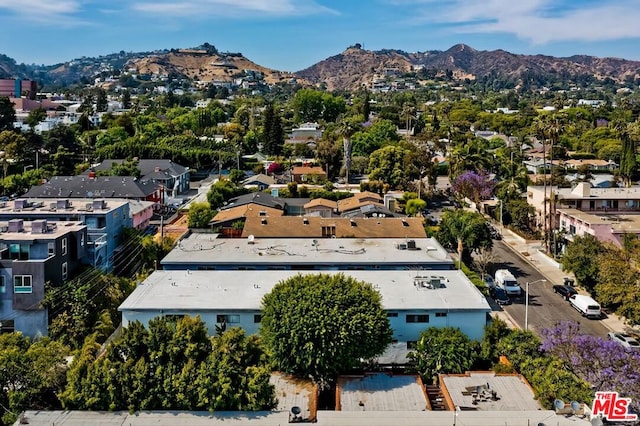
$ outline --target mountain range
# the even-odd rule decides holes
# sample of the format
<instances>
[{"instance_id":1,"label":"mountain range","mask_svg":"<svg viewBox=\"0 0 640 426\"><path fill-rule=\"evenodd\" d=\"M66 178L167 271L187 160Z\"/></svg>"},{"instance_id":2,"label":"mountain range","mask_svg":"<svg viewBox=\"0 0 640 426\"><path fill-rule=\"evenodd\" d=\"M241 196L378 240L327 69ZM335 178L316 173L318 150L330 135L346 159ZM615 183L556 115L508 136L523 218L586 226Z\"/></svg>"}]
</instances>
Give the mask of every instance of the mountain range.
<instances>
[{"instance_id":1,"label":"mountain range","mask_svg":"<svg viewBox=\"0 0 640 426\"><path fill-rule=\"evenodd\" d=\"M579 55L561 58L551 56L514 54L503 50L479 51L465 44L458 44L445 51L435 50L409 53L401 50L388 49L375 51L364 49L358 44L349 47L341 53L330 57L297 72L278 71L257 64L239 53L220 52L212 45L205 43L199 47L182 49L170 49L148 52L121 52L92 58L84 57L53 65L17 64L15 60L0 53L0 78L29 78L37 80L44 86L61 87L74 83L91 81L98 76L108 74L114 70L121 72L131 71L140 74L151 74L156 73L180 76L195 80L214 81L230 81L239 74L251 70L260 72L267 83L287 82L294 78L303 84L320 85L330 90L348 90L358 88L389 75L399 76L419 72L426 76L444 74L455 80L508 80L515 84L529 84L542 85L558 81L594 81L610 79L618 83L640 80L640 61Z\"/></svg>"}]
</instances>

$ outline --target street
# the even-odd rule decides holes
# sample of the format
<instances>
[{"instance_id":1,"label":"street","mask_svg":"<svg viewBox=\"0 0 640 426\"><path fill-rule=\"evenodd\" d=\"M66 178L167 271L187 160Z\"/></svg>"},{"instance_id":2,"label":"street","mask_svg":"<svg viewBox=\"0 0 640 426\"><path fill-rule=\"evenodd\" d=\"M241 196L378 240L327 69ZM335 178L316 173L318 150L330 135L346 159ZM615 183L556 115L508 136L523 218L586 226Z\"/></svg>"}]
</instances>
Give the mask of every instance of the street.
<instances>
[{"instance_id":1,"label":"street","mask_svg":"<svg viewBox=\"0 0 640 426\"><path fill-rule=\"evenodd\" d=\"M572 306L559 295L554 293L551 287L555 284L563 284L559 282L542 282L543 276L527 262L520 257L502 241L494 240L493 254L495 258L495 269L508 268L516 277L523 291L522 296L511 298L513 304L499 307L495 303L491 303L494 309L504 309L512 318L520 328L524 329L525 319L525 306L526 302L525 291L527 282L534 284L529 284L528 329L539 335L543 328L553 327L558 322L570 320L581 324L583 332L589 334L605 338L609 330L600 321L583 318ZM494 270L490 270L491 275L493 276Z\"/></svg>"}]
</instances>

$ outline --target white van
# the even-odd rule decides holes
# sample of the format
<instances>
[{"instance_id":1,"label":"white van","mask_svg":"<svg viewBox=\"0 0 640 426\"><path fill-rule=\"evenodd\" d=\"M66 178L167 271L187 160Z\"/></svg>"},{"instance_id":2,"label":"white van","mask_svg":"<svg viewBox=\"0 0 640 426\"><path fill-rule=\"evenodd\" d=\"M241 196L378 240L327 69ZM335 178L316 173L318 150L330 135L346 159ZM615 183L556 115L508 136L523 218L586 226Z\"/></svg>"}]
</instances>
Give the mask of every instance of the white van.
<instances>
[{"instance_id":1,"label":"white van","mask_svg":"<svg viewBox=\"0 0 640 426\"><path fill-rule=\"evenodd\" d=\"M583 316L589 318L600 319L602 315L601 308L599 304L595 300L588 296L579 294L574 294L569 299L570 304Z\"/></svg>"},{"instance_id":2,"label":"white van","mask_svg":"<svg viewBox=\"0 0 640 426\"><path fill-rule=\"evenodd\" d=\"M495 272L495 276L494 280L496 286L503 289L509 295L516 296L520 296L522 292L521 288L513 274L507 269L500 269Z\"/></svg>"}]
</instances>

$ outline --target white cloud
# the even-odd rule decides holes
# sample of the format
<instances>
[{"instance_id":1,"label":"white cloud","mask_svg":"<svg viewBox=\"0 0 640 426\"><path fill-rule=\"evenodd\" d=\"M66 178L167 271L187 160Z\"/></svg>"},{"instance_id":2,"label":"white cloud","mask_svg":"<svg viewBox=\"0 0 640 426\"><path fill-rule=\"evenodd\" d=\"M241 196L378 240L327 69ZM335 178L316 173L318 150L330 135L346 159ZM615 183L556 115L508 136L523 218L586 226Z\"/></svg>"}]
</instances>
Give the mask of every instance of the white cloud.
<instances>
[{"instance_id":1,"label":"white cloud","mask_svg":"<svg viewBox=\"0 0 640 426\"><path fill-rule=\"evenodd\" d=\"M47 23L62 27L74 26L87 23L77 17L82 11L84 4L92 0L59 0L55 1L49 0L0 0L0 11L7 10L19 16L26 21L32 21L40 24Z\"/></svg>"},{"instance_id":2,"label":"white cloud","mask_svg":"<svg viewBox=\"0 0 640 426\"><path fill-rule=\"evenodd\" d=\"M395 0L396 4L419 10L420 21L442 24L453 24L448 29L453 32L482 34L501 33L508 33L535 44L569 41L598 41L640 37L640 2L636 0L602 0L596 3L577 0L448 0L444 1L428 0Z\"/></svg>"},{"instance_id":3,"label":"white cloud","mask_svg":"<svg viewBox=\"0 0 640 426\"><path fill-rule=\"evenodd\" d=\"M186 0L182 1L158 0L153 2L147 1L136 2L131 6L134 10L161 15L176 16L220 16L224 17L254 15L287 16L323 13L338 13L333 10L318 4L311 0Z\"/></svg>"}]
</instances>

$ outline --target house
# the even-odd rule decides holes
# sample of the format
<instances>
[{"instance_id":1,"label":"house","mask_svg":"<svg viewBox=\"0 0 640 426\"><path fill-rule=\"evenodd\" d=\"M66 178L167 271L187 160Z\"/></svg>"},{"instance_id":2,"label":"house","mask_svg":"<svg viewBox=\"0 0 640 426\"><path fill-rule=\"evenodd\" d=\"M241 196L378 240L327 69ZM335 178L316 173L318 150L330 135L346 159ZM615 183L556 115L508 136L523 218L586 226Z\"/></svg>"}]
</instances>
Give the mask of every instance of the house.
<instances>
[{"instance_id":1,"label":"house","mask_svg":"<svg viewBox=\"0 0 640 426\"><path fill-rule=\"evenodd\" d=\"M166 197L176 198L179 194L184 194L189 190L190 182L190 172L188 168L175 163L171 160L165 159L139 159L137 162L137 167L140 172L140 181L144 182L150 181L161 185L164 189ZM125 160L121 159L106 159L98 165L93 167L84 174L88 175L91 172L105 172L111 170L113 166L122 164Z\"/></svg>"},{"instance_id":2,"label":"house","mask_svg":"<svg viewBox=\"0 0 640 426\"><path fill-rule=\"evenodd\" d=\"M547 187L546 197L542 186L531 186L527 188L527 203L536 209L538 223L543 227L544 221L545 199L546 199L547 223L548 228L562 232L564 238L571 242L576 236L591 234L601 241L608 242L621 246L625 234L634 234L640 236L640 187L620 188L616 187L604 188L592 188L590 184L585 182L580 182L573 188Z\"/></svg>"},{"instance_id":3,"label":"house","mask_svg":"<svg viewBox=\"0 0 640 426\"><path fill-rule=\"evenodd\" d=\"M63 176L54 176L48 181L41 185L33 186L23 197L28 198L38 198L42 199L51 198L94 198L109 199L114 198L129 199L159 203L164 203L164 194L160 185L152 181L143 182L134 177L108 176L95 176L91 175Z\"/></svg>"},{"instance_id":4,"label":"house","mask_svg":"<svg viewBox=\"0 0 640 426\"><path fill-rule=\"evenodd\" d=\"M327 175L325 171L319 166L294 166L292 173L293 181L297 183L312 183L324 181L327 179Z\"/></svg>"},{"instance_id":5,"label":"house","mask_svg":"<svg viewBox=\"0 0 640 426\"><path fill-rule=\"evenodd\" d=\"M304 209L305 216L311 216L332 217L337 210L337 203L338 202L321 198L316 198L303 205Z\"/></svg>"},{"instance_id":6,"label":"house","mask_svg":"<svg viewBox=\"0 0 640 426\"><path fill-rule=\"evenodd\" d=\"M284 214L283 210L264 206L257 204L249 203L251 204L244 204L229 208L220 210L210 222L210 224L214 229L218 229L222 236L229 237L240 237L242 230L246 225L246 221L250 218L254 219L257 218L261 221L269 221Z\"/></svg>"},{"instance_id":7,"label":"house","mask_svg":"<svg viewBox=\"0 0 640 426\"><path fill-rule=\"evenodd\" d=\"M407 217L403 214L389 209L383 205L376 203L369 203L360 206L359 208L348 211L341 214L342 217L353 218L357 217L362 218L382 218Z\"/></svg>"},{"instance_id":8,"label":"house","mask_svg":"<svg viewBox=\"0 0 640 426\"><path fill-rule=\"evenodd\" d=\"M66 198L50 199L40 199L22 198L7 202L0 202L0 220L22 219L26 221L43 220L50 222L61 222L72 221L79 222L87 226L87 243L83 262L106 271L110 271L113 265L112 259L119 242L119 237L123 229L134 227L134 220L138 221L137 225L141 227L148 223L152 211L153 203L142 201L134 201L119 199L70 199Z\"/></svg>"},{"instance_id":9,"label":"house","mask_svg":"<svg viewBox=\"0 0 640 426\"><path fill-rule=\"evenodd\" d=\"M263 174L256 174L258 175L251 176L242 181L241 185L246 188L255 188L259 191L263 191L276 183L276 180L271 176Z\"/></svg>"},{"instance_id":10,"label":"house","mask_svg":"<svg viewBox=\"0 0 640 426\"><path fill-rule=\"evenodd\" d=\"M571 159L563 162L564 167L568 170L576 170L583 166L588 166L589 170L596 171L608 171L610 172L615 170L619 167L618 164L611 160L589 159Z\"/></svg>"},{"instance_id":11,"label":"house","mask_svg":"<svg viewBox=\"0 0 640 426\"><path fill-rule=\"evenodd\" d=\"M19 331L29 337L46 336L48 328L48 316L47 309L41 306L45 295L45 284L57 287L62 285L81 265L81 261L86 255L88 238L86 225L78 222L50 222L46 220L38 220L26 221L22 219L12 219L0 223L0 332Z\"/></svg>"},{"instance_id":12,"label":"house","mask_svg":"<svg viewBox=\"0 0 640 426\"><path fill-rule=\"evenodd\" d=\"M371 239L376 238L404 238L416 239L427 238L421 218L375 218L357 217L351 218L312 216L305 216L301 217L293 216L268 217L265 215L261 217L254 216L246 219L242 233L242 237L247 238L251 235L255 238L363 238Z\"/></svg>"},{"instance_id":13,"label":"house","mask_svg":"<svg viewBox=\"0 0 640 426\"><path fill-rule=\"evenodd\" d=\"M341 214L354 210L359 209L363 206L371 204L377 204L384 207L383 199L380 195L372 192L365 191L357 193L352 197L346 198L338 201L337 206L337 211Z\"/></svg>"},{"instance_id":14,"label":"house","mask_svg":"<svg viewBox=\"0 0 640 426\"><path fill-rule=\"evenodd\" d=\"M205 323L210 334L215 334L216 326L241 327L249 334L258 333L261 319L262 299L277 283L300 274L337 274L343 272L356 279L369 283L380 293L383 307L387 312L394 340L416 343L425 327L458 327L472 339L481 340L487 316L491 309L486 299L461 271L452 269L424 271L398 270L351 270L347 271L331 270L316 271L296 270L247 270L241 272L228 270L155 270L119 307L124 327L137 320L147 327L150 320L158 316L171 315L198 315ZM276 246L266 257L292 257ZM219 247L213 251L224 250Z\"/></svg>"},{"instance_id":15,"label":"house","mask_svg":"<svg viewBox=\"0 0 640 426\"><path fill-rule=\"evenodd\" d=\"M261 192L251 192L251 193L238 196L228 200L227 204L220 208L224 210L244 205L253 204L260 206L276 209L285 210L286 204L286 200Z\"/></svg>"}]
</instances>

